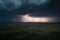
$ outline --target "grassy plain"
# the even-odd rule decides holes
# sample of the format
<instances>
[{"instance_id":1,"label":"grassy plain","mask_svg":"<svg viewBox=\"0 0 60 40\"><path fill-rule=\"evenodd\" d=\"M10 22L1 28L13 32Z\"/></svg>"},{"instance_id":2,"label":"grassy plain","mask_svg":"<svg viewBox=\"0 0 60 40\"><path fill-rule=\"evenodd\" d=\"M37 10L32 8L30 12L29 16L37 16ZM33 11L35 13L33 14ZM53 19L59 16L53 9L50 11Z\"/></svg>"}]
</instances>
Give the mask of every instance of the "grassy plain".
<instances>
[{"instance_id":1,"label":"grassy plain","mask_svg":"<svg viewBox=\"0 0 60 40\"><path fill-rule=\"evenodd\" d=\"M56 24L50 23L52 24L48 23L37 23L39 24L33 23L10 23L6 24L0 24L0 39L6 40L4 39L9 40L14 40L12 39L17 40L59 40L60 38L59 39L60 35L59 37L60 33L60 23Z\"/></svg>"}]
</instances>

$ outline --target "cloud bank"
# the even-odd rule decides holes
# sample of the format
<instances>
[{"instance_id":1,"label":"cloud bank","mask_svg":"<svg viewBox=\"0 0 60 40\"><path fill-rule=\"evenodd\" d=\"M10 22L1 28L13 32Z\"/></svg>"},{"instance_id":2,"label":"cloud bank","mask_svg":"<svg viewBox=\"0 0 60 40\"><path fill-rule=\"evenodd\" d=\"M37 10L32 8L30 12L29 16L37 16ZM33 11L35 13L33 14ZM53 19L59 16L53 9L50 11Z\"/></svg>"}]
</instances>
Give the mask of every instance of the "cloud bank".
<instances>
[{"instance_id":1,"label":"cloud bank","mask_svg":"<svg viewBox=\"0 0 60 40\"><path fill-rule=\"evenodd\" d=\"M9 10L7 11L13 10L18 8L22 5L21 1L23 0L0 0L0 9ZM33 4L33 3L37 5L39 5L44 4L45 6L45 4L51 2L48 0L29 0L28 2L29 4Z\"/></svg>"}]
</instances>

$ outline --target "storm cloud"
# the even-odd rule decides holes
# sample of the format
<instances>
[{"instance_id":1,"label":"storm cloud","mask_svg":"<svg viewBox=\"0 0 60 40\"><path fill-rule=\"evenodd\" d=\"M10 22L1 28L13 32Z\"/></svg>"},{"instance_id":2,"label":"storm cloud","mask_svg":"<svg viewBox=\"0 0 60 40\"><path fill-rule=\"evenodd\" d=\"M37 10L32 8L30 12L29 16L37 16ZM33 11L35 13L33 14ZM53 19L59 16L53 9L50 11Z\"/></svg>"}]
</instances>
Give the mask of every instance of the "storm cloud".
<instances>
[{"instance_id":1,"label":"storm cloud","mask_svg":"<svg viewBox=\"0 0 60 40\"><path fill-rule=\"evenodd\" d=\"M16 9L20 7L21 7L22 3L21 4L22 0L0 0L0 9L8 10L8 11ZM44 4L44 5L49 2L51 1L47 0L29 0L28 3L29 4L34 4L39 5Z\"/></svg>"}]
</instances>

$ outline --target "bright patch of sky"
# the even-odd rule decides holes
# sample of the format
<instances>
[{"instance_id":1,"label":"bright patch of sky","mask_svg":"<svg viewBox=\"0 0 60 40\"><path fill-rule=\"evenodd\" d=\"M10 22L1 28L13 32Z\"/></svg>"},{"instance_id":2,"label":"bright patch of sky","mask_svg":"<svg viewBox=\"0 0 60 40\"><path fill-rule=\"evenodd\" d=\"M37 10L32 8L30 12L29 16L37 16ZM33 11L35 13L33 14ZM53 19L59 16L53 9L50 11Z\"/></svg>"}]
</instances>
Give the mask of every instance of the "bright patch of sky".
<instances>
[{"instance_id":1,"label":"bright patch of sky","mask_svg":"<svg viewBox=\"0 0 60 40\"><path fill-rule=\"evenodd\" d=\"M33 4L39 5L45 3L46 0L29 0L29 4L35 3Z\"/></svg>"}]
</instances>

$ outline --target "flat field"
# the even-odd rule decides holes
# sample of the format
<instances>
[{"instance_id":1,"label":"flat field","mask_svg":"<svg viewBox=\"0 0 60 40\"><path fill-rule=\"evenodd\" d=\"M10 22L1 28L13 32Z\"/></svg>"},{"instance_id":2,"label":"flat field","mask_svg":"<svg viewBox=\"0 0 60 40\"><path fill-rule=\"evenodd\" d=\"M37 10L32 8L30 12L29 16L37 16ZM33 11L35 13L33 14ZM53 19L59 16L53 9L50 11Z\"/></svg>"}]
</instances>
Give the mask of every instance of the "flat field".
<instances>
[{"instance_id":1,"label":"flat field","mask_svg":"<svg viewBox=\"0 0 60 40\"><path fill-rule=\"evenodd\" d=\"M9 23L5 24L0 24L0 39L6 40L4 39L10 40L14 40L12 39L17 40L59 40L60 38L59 39L60 35L59 37L60 33L60 23Z\"/></svg>"}]
</instances>

